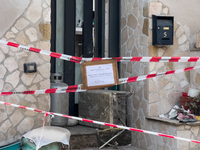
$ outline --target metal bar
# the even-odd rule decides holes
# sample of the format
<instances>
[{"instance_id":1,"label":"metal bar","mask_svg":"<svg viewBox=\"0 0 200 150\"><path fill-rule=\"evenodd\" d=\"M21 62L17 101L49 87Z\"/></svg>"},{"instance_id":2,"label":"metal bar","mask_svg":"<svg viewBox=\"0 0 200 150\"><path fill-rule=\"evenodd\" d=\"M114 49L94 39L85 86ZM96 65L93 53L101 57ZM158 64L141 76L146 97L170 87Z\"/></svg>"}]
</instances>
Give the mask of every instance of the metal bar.
<instances>
[{"instance_id":1,"label":"metal bar","mask_svg":"<svg viewBox=\"0 0 200 150\"><path fill-rule=\"evenodd\" d=\"M105 0L95 0L95 47L94 56L97 57L104 57L105 49Z\"/></svg>"},{"instance_id":2,"label":"metal bar","mask_svg":"<svg viewBox=\"0 0 200 150\"><path fill-rule=\"evenodd\" d=\"M109 0L109 57L119 57L120 55L120 0Z\"/></svg>"},{"instance_id":3,"label":"metal bar","mask_svg":"<svg viewBox=\"0 0 200 150\"><path fill-rule=\"evenodd\" d=\"M75 56L75 30L76 24L75 26L76 14L76 0L65 0L65 4L64 2L65 8L64 12L65 14L65 26L64 47L64 53L66 54ZM64 82L69 85L74 85L75 83L75 64L71 62L64 61ZM75 109L75 104L74 93L70 93L69 96L69 114L73 115L77 115L77 113Z\"/></svg>"},{"instance_id":4,"label":"metal bar","mask_svg":"<svg viewBox=\"0 0 200 150\"><path fill-rule=\"evenodd\" d=\"M120 27L120 0L109 0L109 57L119 57L120 55L120 30L121 32ZM112 90L116 90L119 89L119 86L115 86L108 89ZM118 64L118 71L120 77L120 73L119 62Z\"/></svg>"},{"instance_id":5,"label":"metal bar","mask_svg":"<svg viewBox=\"0 0 200 150\"><path fill-rule=\"evenodd\" d=\"M93 20L93 0L84 0L84 15L83 19L84 17L83 28L83 56L86 57L92 57L93 55L93 40L92 36Z\"/></svg>"},{"instance_id":6,"label":"metal bar","mask_svg":"<svg viewBox=\"0 0 200 150\"><path fill-rule=\"evenodd\" d=\"M51 42L50 40L51 44L51 50L52 52L56 52L56 0L51 0ZM55 65L56 67L55 58L51 58L51 73L55 73L56 70Z\"/></svg>"}]
</instances>

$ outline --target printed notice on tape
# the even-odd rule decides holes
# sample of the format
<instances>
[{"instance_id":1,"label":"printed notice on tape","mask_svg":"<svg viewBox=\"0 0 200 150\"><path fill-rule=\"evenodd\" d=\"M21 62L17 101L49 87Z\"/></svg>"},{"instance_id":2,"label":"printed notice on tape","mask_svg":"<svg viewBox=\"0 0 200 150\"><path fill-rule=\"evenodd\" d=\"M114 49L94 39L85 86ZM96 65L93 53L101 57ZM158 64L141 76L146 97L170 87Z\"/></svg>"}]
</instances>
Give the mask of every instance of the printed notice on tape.
<instances>
[{"instance_id":1,"label":"printed notice on tape","mask_svg":"<svg viewBox=\"0 0 200 150\"><path fill-rule=\"evenodd\" d=\"M109 60L103 60L97 61L85 62L81 64L82 80L82 88L85 89L91 89L102 88L110 86L117 85L119 81L117 67L117 61L115 60L111 60L111 59Z\"/></svg>"},{"instance_id":2,"label":"printed notice on tape","mask_svg":"<svg viewBox=\"0 0 200 150\"><path fill-rule=\"evenodd\" d=\"M114 78L113 65L111 64L105 64L101 65L96 65L90 66L86 66L87 81L87 85L90 86L97 86L102 85L113 84L115 83Z\"/></svg>"}]
</instances>

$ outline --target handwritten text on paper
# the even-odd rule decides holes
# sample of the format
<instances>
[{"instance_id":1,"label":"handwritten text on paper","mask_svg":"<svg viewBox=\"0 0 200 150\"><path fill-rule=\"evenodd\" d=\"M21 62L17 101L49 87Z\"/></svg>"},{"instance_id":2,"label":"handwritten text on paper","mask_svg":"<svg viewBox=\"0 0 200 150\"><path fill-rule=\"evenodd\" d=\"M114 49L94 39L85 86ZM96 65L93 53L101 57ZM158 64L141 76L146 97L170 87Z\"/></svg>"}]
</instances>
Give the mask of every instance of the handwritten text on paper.
<instances>
[{"instance_id":1,"label":"handwritten text on paper","mask_svg":"<svg viewBox=\"0 0 200 150\"><path fill-rule=\"evenodd\" d=\"M96 65L90 66L86 66L87 83L88 86L95 86L104 85L113 84L115 83L114 78L113 68L112 64L104 64L102 65Z\"/></svg>"}]
</instances>

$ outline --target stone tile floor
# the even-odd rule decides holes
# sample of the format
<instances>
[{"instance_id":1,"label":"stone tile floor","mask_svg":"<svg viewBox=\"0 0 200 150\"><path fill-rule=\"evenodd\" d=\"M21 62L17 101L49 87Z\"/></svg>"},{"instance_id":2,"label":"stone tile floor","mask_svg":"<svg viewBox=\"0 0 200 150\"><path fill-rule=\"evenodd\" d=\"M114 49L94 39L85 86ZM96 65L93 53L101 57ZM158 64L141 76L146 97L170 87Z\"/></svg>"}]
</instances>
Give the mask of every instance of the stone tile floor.
<instances>
[{"instance_id":1,"label":"stone tile floor","mask_svg":"<svg viewBox=\"0 0 200 150\"><path fill-rule=\"evenodd\" d=\"M90 134L88 135L92 134L96 134L96 128L92 127L89 127L81 125L78 125L70 127L65 127L70 131L71 135L87 134Z\"/></svg>"},{"instance_id":2,"label":"stone tile floor","mask_svg":"<svg viewBox=\"0 0 200 150\"><path fill-rule=\"evenodd\" d=\"M70 143L71 147L70 149L72 150L98 150L102 143L98 143L97 140L96 138L95 140L96 134L96 128L89 127L80 125L76 125L78 126L68 127L67 128L71 133ZM104 150L143 150L130 145L129 146L127 142L126 146L119 146L119 148L118 149L114 147L107 147L109 146L102 148L102 150L106 149ZM86 148L83 146L87 146L92 148ZM68 149L69 148L65 149L68 150ZM85 138L87 139L82 139ZM84 145L83 143L84 140ZM124 137L123 139L125 139ZM82 137L83 136L85 137ZM94 144L91 144L92 143ZM78 149L77 148L78 146Z\"/></svg>"},{"instance_id":3,"label":"stone tile floor","mask_svg":"<svg viewBox=\"0 0 200 150\"><path fill-rule=\"evenodd\" d=\"M120 146L118 149L109 147L102 148L102 150L142 150L144 149L133 147L135 146ZM84 150L99 150L99 148L87 148L85 149L81 149ZM78 149L74 149L72 150L76 150Z\"/></svg>"}]
</instances>

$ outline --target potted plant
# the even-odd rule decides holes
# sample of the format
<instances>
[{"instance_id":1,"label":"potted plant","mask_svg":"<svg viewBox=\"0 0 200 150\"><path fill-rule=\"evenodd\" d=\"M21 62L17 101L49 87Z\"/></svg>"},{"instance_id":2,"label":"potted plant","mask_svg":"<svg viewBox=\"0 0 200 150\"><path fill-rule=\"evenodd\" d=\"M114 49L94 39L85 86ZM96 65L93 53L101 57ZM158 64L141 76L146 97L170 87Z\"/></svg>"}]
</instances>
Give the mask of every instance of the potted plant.
<instances>
[{"instance_id":1,"label":"potted plant","mask_svg":"<svg viewBox=\"0 0 200 150\"><path fill-rule=\"evenodd\" d=\"M200 112L199 111L200 97L200 95L193 97L189 97L181 96L180 99L181 106L183 106L185 110L191 109L189 110L193 113L191 114L199 115Z\"/></svg>"},{"instance_id":2,"label":"potted plant","mask_svg":"<svg viewBox=\"0 0 200 150\"><path fill-rule=\"evenodd\" d=\"M199 115L199 109L200 95L194 97L190 97L189 96L190 102L187 103L187 101L185 105L190 109L193 114L198 115Z\"/></svg>"}]
</instances>

